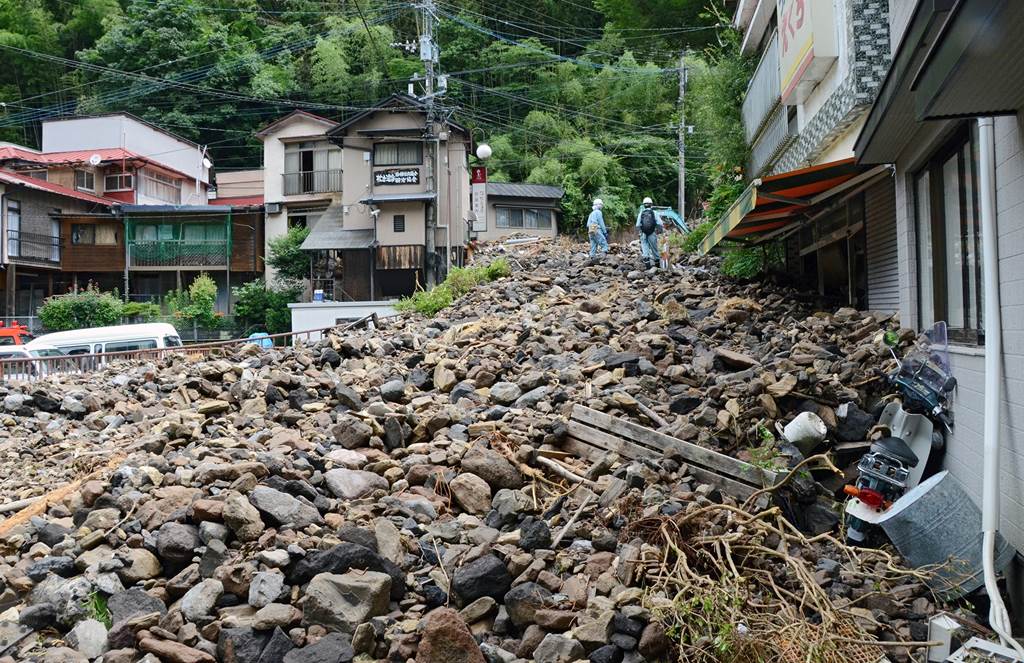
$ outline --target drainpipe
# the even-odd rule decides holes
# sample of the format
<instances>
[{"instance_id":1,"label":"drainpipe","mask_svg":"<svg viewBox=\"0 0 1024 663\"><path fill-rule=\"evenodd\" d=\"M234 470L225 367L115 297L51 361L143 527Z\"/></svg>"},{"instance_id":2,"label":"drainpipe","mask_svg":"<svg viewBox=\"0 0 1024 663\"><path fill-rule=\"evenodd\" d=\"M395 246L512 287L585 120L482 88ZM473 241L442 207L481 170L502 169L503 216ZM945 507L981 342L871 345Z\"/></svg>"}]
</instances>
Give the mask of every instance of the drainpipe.
<instances>
[{"instance_id":1,"label":"drainpipe","mask_svg":"<svg viewBox=\"0 0 1024 663\"><path fill-rule=\"evenodd\" d=\"M997 236L994 125L993 117L978 118L980 214L983 250L985 361L983 492L982 508L983 518L983 566L986 591L991 603L989 615L990 625L1000 637L1004 645L1013 647L1024 660L1024 648L1012 638L1010 620L997 584L995 566L995 544L1000 521L999 509L1000 417L1002 379L1002 338Z\"/></svg>"}]
</instances>

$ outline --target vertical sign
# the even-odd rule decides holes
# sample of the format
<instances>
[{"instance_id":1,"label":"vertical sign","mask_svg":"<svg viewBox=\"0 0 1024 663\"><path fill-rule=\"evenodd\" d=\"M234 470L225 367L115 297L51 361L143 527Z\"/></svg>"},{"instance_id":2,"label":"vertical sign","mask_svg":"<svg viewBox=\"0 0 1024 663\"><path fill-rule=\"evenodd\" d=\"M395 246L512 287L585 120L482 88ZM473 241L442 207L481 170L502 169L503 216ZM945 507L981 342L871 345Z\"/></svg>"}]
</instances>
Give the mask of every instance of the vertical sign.
<instances>
[{"instance_id":1,"label":"vertical sign","mask_svg":"<svg viewBox=\"0 0 1024 663\"><path fill-rule=\"evenodd\" d=\"M472 210L475 216L472 228L473 232L485 232L487 229L486 206L486 192L487 172L486 167L476 166L471 169L471 178L472 186L471 190L472 198Z\"/></svg>"},{"instance_id":2,"label":"vertical sign","mask_svg":"<svg viewBox=\"0 0 1024 663\"><path fill-rule=\"evenodd\" d=\"M780 91L783 105L796 105L804 102L817 83L825 77L837 57L836 35L837 27L834 23L833 0L777 0L777 14L779 23Z\"/></svg>"}]
</instances>

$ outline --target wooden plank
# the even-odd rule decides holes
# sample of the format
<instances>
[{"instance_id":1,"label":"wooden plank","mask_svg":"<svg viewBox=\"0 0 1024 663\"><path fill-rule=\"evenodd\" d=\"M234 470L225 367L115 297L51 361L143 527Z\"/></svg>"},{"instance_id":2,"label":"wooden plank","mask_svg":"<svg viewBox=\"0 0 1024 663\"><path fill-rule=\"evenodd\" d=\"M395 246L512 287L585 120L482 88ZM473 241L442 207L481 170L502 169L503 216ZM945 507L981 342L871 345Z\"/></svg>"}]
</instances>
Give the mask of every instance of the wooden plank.
<instances>
[{"instance_id":1,"label":"wooden plank","mask_svg":"<svg viewBox=\"0 0 1024 663\"><path fill-rule=\"evenodd\" d=\"M714 451L669 436L622 419L618 419L605 414L577 404L573 409L572 417L577 420L625 437L631 441L658 447L663 451L670 449L686 459L725 474L759 486L776 483L775 473L754 466Z\"/></svg>"},{"instance_id":2,"label":"wooden plank","mask_svg":"<svg viewBox=\"0 0 1024 663\"><path fill-rule=\"evenodd\" d=\"M571 437L565 440L562 444L563 448L582 458L593 462L597 460L601 454L605 453L603 450Z\"/></svg>"},{"instance_id":3,"label":"wooden plank","mask_svg":"<svg viewBox=\"0 0 1024 663\"><path fill-rule=\"evenodd\" d=\"M578 422L570 420L568 424L569 434L592 445L604 450L617 452L621 455L631 459L656 457L660 452L637 445L631 442Z\"/></svg>"},{"instance_id":4,"label":"wooden plank","mask_svg":"<svg viewBox=\"0 0 1024 663\"><path fill-rule=\"evenodd\" d=\"M762 487L760 486L751 486L734 479L729 478L693 464L688 464L689 472L701 482L713 485L722 490L726 493L738 499L745 499Z\"/></svg>"}]
</instances>

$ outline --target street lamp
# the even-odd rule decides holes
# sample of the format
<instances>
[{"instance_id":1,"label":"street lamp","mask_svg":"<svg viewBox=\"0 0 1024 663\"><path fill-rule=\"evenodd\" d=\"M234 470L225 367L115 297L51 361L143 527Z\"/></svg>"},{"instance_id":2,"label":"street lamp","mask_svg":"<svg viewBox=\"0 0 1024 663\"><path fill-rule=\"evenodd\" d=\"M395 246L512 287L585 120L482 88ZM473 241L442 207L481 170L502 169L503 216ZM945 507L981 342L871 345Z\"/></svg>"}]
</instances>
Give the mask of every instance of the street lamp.
<instances>
[{"instance_id":1,"label":"street lamp","mask_svg":"<svg viewBox=\"0 0 1024 663\"><path fill-rule=\"evenodd\" d=\"M477 147L476 154L477 158L482 161L486 161L492 156L493 152L492 148L486 143L482 143Z\"/></svg>"}]
</instances>

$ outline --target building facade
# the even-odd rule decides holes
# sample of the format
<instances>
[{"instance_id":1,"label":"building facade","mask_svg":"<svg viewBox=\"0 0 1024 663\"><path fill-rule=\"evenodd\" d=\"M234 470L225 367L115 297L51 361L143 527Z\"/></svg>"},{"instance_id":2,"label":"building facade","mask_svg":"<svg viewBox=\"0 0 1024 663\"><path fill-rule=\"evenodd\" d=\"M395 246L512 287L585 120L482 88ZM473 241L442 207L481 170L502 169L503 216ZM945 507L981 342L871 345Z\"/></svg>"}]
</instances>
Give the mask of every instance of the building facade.
<instances>
[{"instance_id":1,"label":"building facade","mask_svg":"<svg viewBox=\"0 0 1024 663\"><path fill-rule=\"evenodd\" d=\"M983 485L987 338L997 324L1002 334L1002 351L998 361L1004 370L999 416L1001 451L998 461L1001 523L999 532L1019 551L1024 549L1024 384L1019 377L1024 371L1024 235L1019 219L1024 207L1024 131L1020 112L1024 105L1024 84L1017 65L1017 49L1024 20L1022 4L968 0L952 5L925 0L893 2L890 17L893 63L856 143L857 158L863 165L894 164L896 236L886 249L897 252L899 313L902 324L923 331L939 320L948 323L950 365L958 382L953 409L955 424L947 442L944 465L980 505ZM986 190L980 172L988 167L994 175L994 212L997 255L985 255L982 210ZM985 319L986 297L999 294L1001 319ZM985 260L997 261L998 283L985 282Z\"/></svg>"},{"instance_id":2,"label":"building facade","mask_svg":"<svg viewBox=\"0 0 1024 663\"><path fill-rule=\"evenodd\" d=\"M264 198L267 210L266 241L285 234L289 227L304 226L311 230L302 248L311 254L311 291L321 291L325 298L341 301L364 301L402 297L425 285L428 262L442 278L447 265L461 261L470 211L467 132L453 122L427 127L422 101L403 95L394 95L368 110L337 123L299 110L267 126L259 134L264 144ZM430 216L437 220L431 238L427 236ZM431 174L431 161L437 166Z\"/></svg>"},{"instance_id":3,"label":"building facade","mask_svg":"<svg viewBox=\"0 0 1024 663\"><path fill-rule=\"evenodd\" d=\"M886 0L822 0L814 3L791 0L744 0L738 5L734 23L743 32L742 53L758 59L742 105L742 118L750 152L746 173L750 186L709 235L702 248L706 252L725 239L749 245L782 242L787 271L805 281L816 282L819 294L828 301L893 313L897 307L898 275L893 252L883 258L880 248L890 244L896 230L890 213L896 202L892 179L885 166L869 167L854 163L853 145L886 72L890 56L888 9Z\"/></svg>"},{"instance_id":4,"label":"building facade","mask_svg":"<svg viewBox=\"0 0 1024 663\"><path fill-rule=\"evenodd\" d=\"M472 222L472 236L481 241L500 240L516 234L552 238L557 236L561 212L561 199L565 191L560 187L530 184L475 181L481 179L474 170L473 203L477 208L475 196L479 195L484 199L482 219L475 216Z\"/></svg>"}]
</instances>

